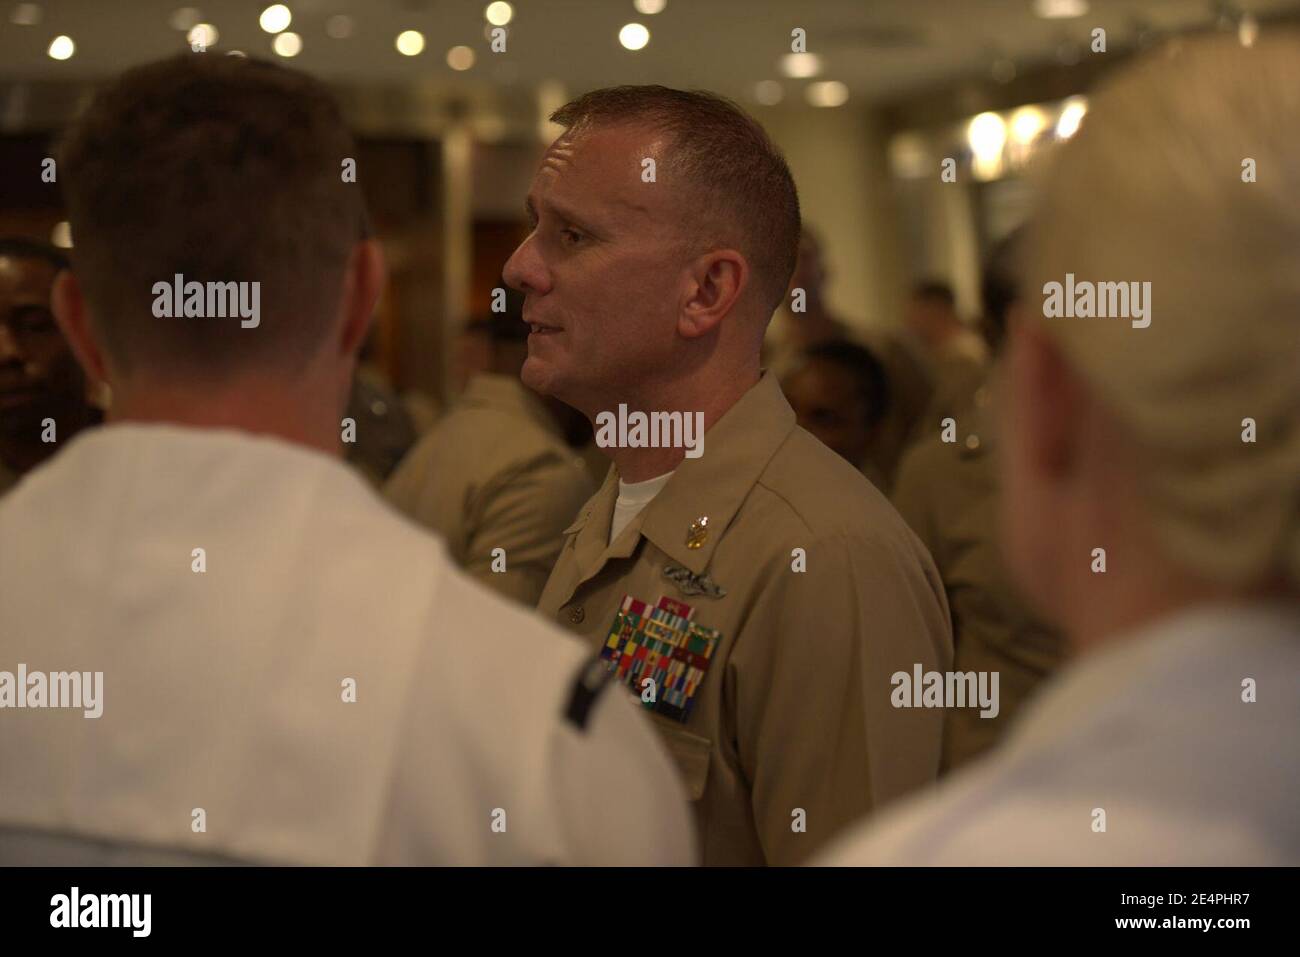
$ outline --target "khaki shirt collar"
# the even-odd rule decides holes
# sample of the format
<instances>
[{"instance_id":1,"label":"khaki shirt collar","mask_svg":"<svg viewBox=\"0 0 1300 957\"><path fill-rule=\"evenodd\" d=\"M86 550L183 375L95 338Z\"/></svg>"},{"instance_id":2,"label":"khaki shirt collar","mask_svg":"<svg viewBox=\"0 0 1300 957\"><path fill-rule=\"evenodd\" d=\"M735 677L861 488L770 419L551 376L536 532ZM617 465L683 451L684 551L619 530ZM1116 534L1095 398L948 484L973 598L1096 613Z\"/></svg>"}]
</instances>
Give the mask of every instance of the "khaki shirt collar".
<instances>
[{"instance_id":1,"label":"khaki shirt collar","mask_svg":"<svg viewBox=\"0 0 1300 957\"><path fill-rule=\"evenodd\" d=\"M723 534L774 455L795 427L795 416L774 375L765 371L758 382L705 433L704 452L699 458L682 460L669 482L612 545L607 544L618 487L617 469L611 468L601 488L565 534L577 533L575 552L582 581L595 575L606 559L630 557L643 536L676 562L698 575L704 573ZM698 548L688 548L688 534L693 523L707 517L707 532Z\"/></svg>"},{"instance_id":2,"label":"khaki shirt collar","mask_svg":"<svg viewBox=\"0 0 1300 957\"><path fill-rule=\"evenodd\" d=\"M460 399L463 408L486 408L515 416L527 418L562 443L565 437L559 425L538 396L529 390L516 377L492 373L480 373L470 379Z\"/></svg>"}]
</instances>

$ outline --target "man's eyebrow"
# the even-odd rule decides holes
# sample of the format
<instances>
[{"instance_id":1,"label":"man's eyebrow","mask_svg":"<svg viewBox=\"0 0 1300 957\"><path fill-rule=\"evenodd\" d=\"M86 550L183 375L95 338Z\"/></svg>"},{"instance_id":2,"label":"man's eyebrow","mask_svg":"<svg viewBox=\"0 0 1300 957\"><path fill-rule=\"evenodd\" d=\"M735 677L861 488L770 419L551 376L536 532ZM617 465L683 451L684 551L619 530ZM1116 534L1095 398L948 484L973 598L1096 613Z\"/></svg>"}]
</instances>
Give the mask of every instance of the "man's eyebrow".
<instances>
[{"instance_id":1,"label":"man's eyebrow","mask_svg":"<svg viewBox=\"0 0 1300 957\"><path fill-rule=\"evenodd\" d=\"M620 198L615 200L616 203L631 210L639 213L643 215L648 215L649 211L645 206Z\"/></svg>"},{"instance_id":2,"label":"man's eyebrow","mask_svg":"<svg viewBox=\"0 0 1300 957\"><path fill-rule=\"evenodd\" d=\"M563 220L594 232L599 229L599 223L589 216L581 214L561 203L557 203L553 199L547 198L542 200L541 205ZM530 199L525 203L530 213L535 217L536 212Z\"/></svg>"}]
</instances>

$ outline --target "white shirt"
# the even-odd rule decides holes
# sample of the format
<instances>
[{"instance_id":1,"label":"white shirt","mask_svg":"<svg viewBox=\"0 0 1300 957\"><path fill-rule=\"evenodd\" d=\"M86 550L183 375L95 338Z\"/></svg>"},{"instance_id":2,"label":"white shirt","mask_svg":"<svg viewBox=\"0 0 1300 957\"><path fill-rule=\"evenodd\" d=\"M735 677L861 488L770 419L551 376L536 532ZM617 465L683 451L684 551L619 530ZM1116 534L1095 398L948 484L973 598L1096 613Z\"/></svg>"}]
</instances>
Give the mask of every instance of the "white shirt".
<instances>
[{"instance_id":1,"label":"white shirt","mask_svg":"<svg viewBox=\"0 0 1300 957\"><path fill-rule=\"evenodd\" d=\"M1296 810L1300 764L1300 607L1262 604L1248 607L1205 607L1176 614L1093 653L1059 675L1028 708L1005 742L989 757L838 842L819 863L839 865L1038 865L1223 866L1300 864L1300 816ZM1243 681L1254 679L1257 701L1245 703ZM1093 831L1098 809L1105 811L1105 832Z\"/></svg>"},{"instance_id":2,"label":"white shirt","mask_svg":"<svg viewBox=\"0 0 1300 957\"><path fill-rule=\"evenodd\" d=\"M378 864L691 863L693 844L685 797L669 759L633 703L611 686L597 695L583 727L566 717L586 649L531 613L494 596L453 569L440 542L400 517L343 463L307 448L238 432L113 424L83 433L0 503L0 669L103 671L102 717L87 720L80 710L0 709L0 862L39 863L27 842L13 838L6 862L4 833L45 833L262 863L355 865ZM193 572L196 548L205 549L206 572ZM344 702L344 680L355 680L355 703ZM196 809L203 810L207 830L195 832Z\"/></svg>"},{"instance_id":3,"label":"white shirt","mask_svg":"<svg viewBox=\"0 0 1300 957\"><path fill-rule=\"evenodd\" d=\"M637 515L653 500L666 485L674 473L671 471L658 477L637 483L629 483L619 480L619 491L612 516L609 543L612 544Z\"/></svg>"}]
</instances>

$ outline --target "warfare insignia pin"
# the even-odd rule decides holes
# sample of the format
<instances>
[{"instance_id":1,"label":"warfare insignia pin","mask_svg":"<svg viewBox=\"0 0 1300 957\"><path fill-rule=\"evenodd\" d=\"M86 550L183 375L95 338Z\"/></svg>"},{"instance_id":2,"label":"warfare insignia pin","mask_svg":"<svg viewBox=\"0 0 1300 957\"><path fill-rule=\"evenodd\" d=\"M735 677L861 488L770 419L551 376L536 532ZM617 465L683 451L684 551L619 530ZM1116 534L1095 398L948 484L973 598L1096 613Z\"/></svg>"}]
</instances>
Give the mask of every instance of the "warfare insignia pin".
<instances>
[{"instance_id":1,"label":"warfare insignia pin","mask_svg":"<svg viewBox=\"0 0 1300 957\"><path fill-rule=\"evenodd\" d=\"M684 567L673 565L666 565L663 570L663 577L675 583L683 594L688 596L703 595L713 598L720 598L726 596L726 590L714 582L706 575L697 575Z\"/></svg>"}]
</instances>

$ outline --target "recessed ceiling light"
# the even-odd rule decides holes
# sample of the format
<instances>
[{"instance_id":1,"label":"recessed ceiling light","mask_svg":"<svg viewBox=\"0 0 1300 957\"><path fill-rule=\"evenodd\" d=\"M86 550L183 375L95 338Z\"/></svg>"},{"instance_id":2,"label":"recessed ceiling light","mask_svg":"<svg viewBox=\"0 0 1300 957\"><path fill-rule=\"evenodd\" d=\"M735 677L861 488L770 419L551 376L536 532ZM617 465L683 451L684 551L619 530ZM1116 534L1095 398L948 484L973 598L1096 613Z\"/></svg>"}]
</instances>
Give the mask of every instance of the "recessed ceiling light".
<instances>
[{"instance_id":1,"label":"recessed ceiling light","mask_svg":"<svg viewBox=\"0 0 1300 957\"><path fill-rule=\"evenodd\" d=\"M513 9L511 5L503 0L497 0L497 2L489 3L485 10L485 19L494 26L502 26L508 24L513 16Z\"/></svg>"},{"instance_id":2,"label":"recessed ceiling light","mask_svg":"<svg viewBox=\"0 0 1300 957\"><path fill-rule=\"evenodd\" d=\"M169 18L169 25L174 29L180 32L187 32L202 20L202 13L195 7L182 7L174 11Z\"/></svg>"},{"instance_id":3,"label":"recessed ceiling light","mask_svg":"<svg viewBox=\"0 0 1300 957\"><path fill-rule=\"evenodd\" d=\"M1087 0L1034 0L1034 11L1037 16L1046 19L1063 19L1080 17L1088 13L1089 7Z\"/></svg>"},{"instance_id":4,"label":"recessed ceiling light","mask_svg":"<svg viewBox=\"0 0 1300 957\"><path fill-rule=\"evenodd\" d=\"M451 48L446 55L446 62L453 70L462 71L470 69L475 63L475 51L470 47L461 45Z\"/></svg>"},{"instance_id":5,"label":"recessed ceiling light","mask_svg":"<svg viewBox=\"0 0 1300 957\"><path fill-rule=\"evenodd\" d=\"M783 74L792 78L810 78L821 72L822 66L820 57L816 54L810 53L790 53L784 55L780 62L780 67Z\"/></svg>"},{"instance_id":6,"label":"recessed ceiling light","mask_svg":"<svg viewBox=\"0 0 1300 957\"><path fill-rule=\"evenodd\" d=\"M620 29L618 37L620 44L626 49L634 52L642 49L648 44L650 37L650 32L644 25L637 23L628 23Z\"/></svg>"},{"instance_id":7,"label":"recessed ceiling light","mask_svg":"<svg viewBox=\"0 0 1300 957\"><path fill-rule=\"evenodd\" d=\"M422 52L425 45L425 38L421 32L414 30L405 30L397 36L395 42L396 49L405 56L415 56Z\"/></svg>"},{"instance_id":8,"label":"recessed ceiling light","mask_svg":"<svg viewBox=\"0 0 1300 957\"><path fill-rule=\"evenodd\" d=\"M300 35L287 31L277 34L273 42L273 50L279 56L288 58L298 55L302 48L302 41Z\"/></svg>"},{"instance_id":9,"label":"recessed ceiling light","mask_svg":"<svg viewBox=\"0 0 1300 957\"><path fill-rule=\"evenodd\" d=\"M288 7L283 4L273 4L264 9L259 18L259 25L266 33L277 34L287 29L292 20L292 14Z\"/></svg>"},{"instance_id":10,"label":"recessed ceiling light","mask_svg":"<svg viewBox=\"0 0 1300 957\"><path fill-rule=\"evenodd\" d=\"M833 81L821 81L809 84L805 92L806 100L815 107L837 107L843 105L849 99L849 90L843 82L831 80Z\"/></svg>"},{"instance_id":11,"label":"recessed ceiling light","mask_svg":"<svg viewBox=\"0 0 1300 957\"><path fill-rule=\"evenodd\" d=\"M187 40L193 47L204 48L214 46L219 38L219 33L213 24L198 23L187 34Z\"/></svg>"},{"instance_id":12,"label":"recessed ceiling light","mask_svg":"<svg viewBox=\"0 0 1300 957\"><path fill-rule=\"evenodd\" d=\"M65 35L60 35L52 40L47 51L49 57L58 60L66 60L73 56L75 52L75 45L72 39Z\"/></svg>"},{"instance_id":13,"label":"recessed ceiling light","mask_svg":"<svg viewBox=\"0 0 1300 957\"><path fill-rule=\"evenodd\" d=\"M353 32L354 24L351 17L343 14L337 14L328 18L325 23L325 32L333 39L344 39L350 37Z\"/></svg>"},{"instance_id":14,"label":"recessed ceiling light","mask_svg":"<svg viewBox=\"0 0 1300 957\"><path fill-rule=\"evenodd\" d=\"M666 6L666 0L634 0L634 6L637 11L644 15L655 15L663 11Z\"/></svg>"},{"instance_id":15,"label":"recessed ceiling light","mask_svg":"<svg viewBox=\"0 0 1300 957\"><path fill-rule=\"evenodd\" d=\"M16 25L29 26L39 23L42 13L41 9L36 3L19 3L11 13L10 22Z\"/></svg>"}]
</instances>

